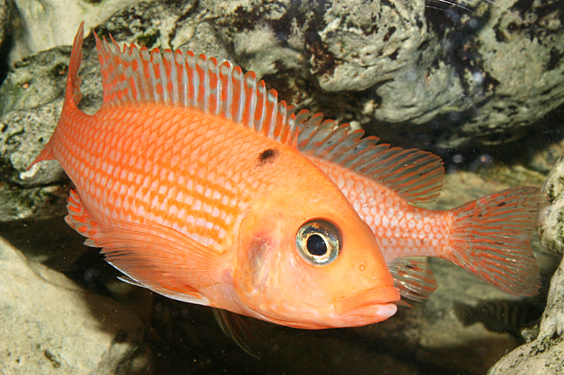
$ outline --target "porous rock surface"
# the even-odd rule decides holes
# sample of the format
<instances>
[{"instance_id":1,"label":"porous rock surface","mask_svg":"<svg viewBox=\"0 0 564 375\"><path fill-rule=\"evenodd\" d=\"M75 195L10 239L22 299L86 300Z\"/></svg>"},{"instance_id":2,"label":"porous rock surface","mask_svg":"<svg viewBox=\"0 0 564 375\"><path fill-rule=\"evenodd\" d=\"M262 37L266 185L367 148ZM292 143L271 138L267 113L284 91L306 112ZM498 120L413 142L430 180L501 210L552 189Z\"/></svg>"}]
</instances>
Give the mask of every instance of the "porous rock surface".
<instances>
[{"instance_id":1,"label":"porous rock surface","mask_svg":"<svg viewBox=\"0 0 564 375\"><path fill-rule=\"evenodd\" d=\"M11 55L12 61L18 61L30 55L58 46L71 44L80 23L84 20L87 31L101 22L107 20L112 14L130 4L136 2L132 0L115 0L103 1L73 0L13 0L19 20L14 31L18 34ZM144 0L149 3L152 0Z\"/></svg>"},{"instance_id":2,"label":"porous rock surface","mask_svg":"<svg viewBox=\"0 0 564 375\"><path fill-rule=\"evenodd\" d=\"M564 253L564 157L561 157L557 162L549 174L545 183L543 189L549 196L552 204L545 212L540 228L541 237L543 245L550 249L560 253Z\"/></svg>"},{"instance_id":3,"label":"porous rock surface","mask_svg":"<svg viewBox=\"0 0 564 375\"><path fill-rule=\"evenodd\" d=\"M488 373L488 375L561 375L564 371L564 260L555 273L552 279L546 308L541 321L538 335L535 340L519 347L501 359Z\"/></svg>"},{"instance_id":4,"label":"porous rock surface","mask_svg":"<svg viewBox=\"0 0 564 375\"><path fill-rule=\"evenodd\" d=\"M390 139L420 141L434 133L433 144L443 147L458 146L471 140L490 144L501 143L521 136L528 126L541 124L547 114L562 106L564 97L562 9L557 0L542 2L524 2L516 0L468 1L461 7L450 7L439 1L432 3L444 9L438 10L426 5L424 0L392 0L388 1L334 0L325 2L280 0L274 1L241 0L228 2L214 0L175 2L153 1L130 4L130 0L114 0L101 2L84 2L37 1L17 3L23 29L17 41L25 39L30 53L70 43L80 20L86 17L87 29L100 26L119 41L135 42L148 47L177 48L189 43L189 47L212 56L231 59L245 69L253 69L282 93L281 97L296 104L321 110L329 116L358 122L376 134ZM45 10L40 18L35 15L41 9ZM69 12L75 12L73 17L64 16Z\"/></svg>"}]
</instances>

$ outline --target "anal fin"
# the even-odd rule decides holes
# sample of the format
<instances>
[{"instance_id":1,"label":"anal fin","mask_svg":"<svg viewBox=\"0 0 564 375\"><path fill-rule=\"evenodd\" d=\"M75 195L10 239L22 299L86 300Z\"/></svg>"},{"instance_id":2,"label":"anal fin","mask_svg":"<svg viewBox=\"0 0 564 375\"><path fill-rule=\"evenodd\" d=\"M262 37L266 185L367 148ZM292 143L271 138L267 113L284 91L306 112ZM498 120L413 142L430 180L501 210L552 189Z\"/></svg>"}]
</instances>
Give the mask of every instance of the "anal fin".
<instances>
[{"instance_id":1,"label":"anal fin","mask_svg":"<svg viewBox=\"0 0 564 375\"><path fill-rule=\"evenodd\" d=\"M398 288L402 297L416 302L420 302L427 298L437 287L436 281L427 259L423 258L409 257L411 258L397 258L390 262L388 266L395 282L395 287Z\"/></svg>"}]
</instances>

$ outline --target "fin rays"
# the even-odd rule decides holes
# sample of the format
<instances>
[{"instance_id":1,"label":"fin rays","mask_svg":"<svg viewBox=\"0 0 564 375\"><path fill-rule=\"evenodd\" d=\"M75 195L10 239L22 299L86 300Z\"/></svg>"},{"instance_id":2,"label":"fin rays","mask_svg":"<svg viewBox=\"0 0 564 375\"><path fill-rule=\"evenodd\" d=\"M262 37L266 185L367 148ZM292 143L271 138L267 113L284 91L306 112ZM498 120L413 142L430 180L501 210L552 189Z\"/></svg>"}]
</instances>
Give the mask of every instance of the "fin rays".
<instances>
[{"instance_id":1,"label":"fin rays","mask_svg":"<svg viewBox=\"0 0 564 375\"><path fill-rule=\"evenodd\" d=\"M420 203L433 201L437 198L442 188L444 171L440 157L433 154L416 149L391 148L386 144L378 144L379 139L375 137L362 138L365 132L361 130L353 130L349 124L338 126L331 119L322 123L323 115L317 114L300 123L298 142L298 148L308 156L323 159L340 165L375 181L395 191L408 201ZM306 116L306 110L299 113Z\"/></svg>"},{"instance_id":2,"label":"fin rays","mask_svg":"<svg viewBox=\"0 0 564 375\"><path fill-rule=\"evenodd\" d=\"M145 47L139 48L134 44L120 48L115 41L100 40L96 35L96 43L101 67L104 90L104 106L108 107L141 104L156 104L197 108L211 114L221 115L282 143L295 145L299 123L293 113L293 106L287 106L286 101L279 101L276 90L267 90L264 80L258 81L254 72L243 73L241 68L226 61L219 65L215 58L207 58L202 54L198 56L189 51L185 54L178 50L174 52L169 49L160 52L157 48L149 52Z\"/></svg>"},{"instance_id":3,"label":"fin rays","mask_svg":"<svg viewBox=\"0 0 564 375\"><path fill-rule=\"evenodd\" d=\"M529 243L530 235L530 229L534 226L540 208L546 204L546 196L536 187L520 187L506 190L483 197L453 210L453 217L455 221L451 243L452 251L446 258L475 274L483 280L505 292L513 295L530 296L537 294L540 284L538 267Z\"/></svg>"}]
</instances>

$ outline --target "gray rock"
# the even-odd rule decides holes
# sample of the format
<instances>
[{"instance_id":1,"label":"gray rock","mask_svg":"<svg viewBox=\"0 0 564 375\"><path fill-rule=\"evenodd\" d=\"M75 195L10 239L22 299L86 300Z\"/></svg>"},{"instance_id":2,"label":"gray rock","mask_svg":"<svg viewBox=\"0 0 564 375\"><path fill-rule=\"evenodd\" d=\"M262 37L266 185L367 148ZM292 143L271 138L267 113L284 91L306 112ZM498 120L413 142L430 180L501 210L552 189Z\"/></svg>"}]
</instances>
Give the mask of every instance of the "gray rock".
<instances>
[{"instance_id":1,"label":"gray rock","mask_svg":"<svg viewBox=\"0 0 564 375\"><path fill-rule=\"evenodd\" d=\"M10 9L9 4L4 0L0 0L0 44L1 46L6 36L6 31L8 30L9 18Z\"/></svg>"},{"instance_id":2,"label":"gray rock","mask_svg":"<svg viewBox=\"0 0 564 375\"><path fill-rule=\"evenodd\" d=\"M531 5L527 9L516 1L494 2L477 1L463 6L476 12L470 16L457 16L461 8L452 8L445 12L425 13L423 1L390 1L385 3L375 2L352 9L350 1L333 1L323 16L322 26L318 32L321 45L326 46L322 59L314 53L312 57L314 66L325 66L330 68L312 72L323 90L355 92L366 90L358 99L365 119L356 112L351 115L370 127L375 134L390 139L399 138L386 130L387 124L406 123L419 126L413 132L429 132L431 128L443 134L436 144L446 148L459 146L472 139L487 144L501 143L519 137L526 126L536 123L547 113L564 103L564 77L561 73L562 61L557 56L561 56L564 37L558 15L562 10L555 6L554 12L545 16L544 5ZM384 127L373 120L385 122Z\"/></svg>"},{"instance_id":3,"label":"gray rock","mask_svg":"<svg viewBox=\"0 0 564 375\"><path fill-rule=\"evenodd\" d=\"M86 0L76 1L70 0L66 1L56 0L14 0L20 21L16 31L19 35L15 42L15 46L11 54L11 61L16 62L30 55L62 45L71 45L79 25L84 19L86 31L89 32L91 28L108 19L112 14L130 4L136 2L132 0L90 1Z\"/></svg>"},{"instance_id":4,"label":"gray rock","mask_svg":"<svg viewBox=\"0 0 564 375\"><path fill-rule=\"evenodd\" d=\"M542 222L540 228L542 242L544 246L560 253L564 253L564 158L561 157L557 162L548 176L543 189L550 197L552 204L545 212L546 216Z\"/></svg>"},{"instance_id":5,"label":"gray rock","mask_svg":"<svg viewBox=\"0 0 564 375\"><path fill-rule=\"evenodd\" d=\"M65 205L68 198L68 186L62 185L54 185L46 187L18 188L14 188L5 183L0 185L0 222L5 222L29 218L43 219L50 218L62 215L66 213Z\"/></svg>"},{"instance_id":6,"label":"gray rock","mask_svg":"<svg viewBox=\"0 0 564 375\"><path fill-rule=\"evenodd\" d=\"M64 276L37 263L28 263L22 255L4 240L0 239L0 316L2 322L0 346L0 361L3 374L150 374L150 355L141 345L143 329L140 321L131 310L110 299L93 294L85 291Z\"/></svg>"},{"instance_id":7,"label":"gray rock","mask_svg":"<svg viewBox=\"0 0 564 375\"><path fill-rule=\"evenodd\" d=\"M46 52L37 54L23 61L16 64L11 70L0 88L0 115L4 115L11 111L29 109L46 104L58 98L61 98L64 92L68 65L70 53L70 47L59 47Z\"/></svg>"},{"instance_id":8,"label":"gray rock","mask_svg":"<svg viewBox=\"0 0 564 375\"><path fill-rule=\"evenodd\" d=\"M28 110L13 111L0 118L0 156L6 161L2 167L4 184L0 184L0 222L31 218L48 218L63 214L69 186L59 183L67 180L65 173L56 161L50 161L33 167L29 172L25 170L49 138L56 125L62 104L62 98L45 105Z\"/></svg>"},{"instance_id":9,"label":"gray rock","mask_svg":"<svg viewBox=\"0 0 564 375\"><path fill-rule=\"evenodd\" d=\"M488 375L504 375L508 374L515 375L562 375L564 367L564 260L552 278L547 304L540 326L538 335L535 340L525 345L521 346L504 357L488 372Z\"/></svg>"},{"instance_id":10,"label":"gray rock","mask_svg":"<svg viewBox=\"0 0 564 375\"><path fill-rule=\"evenodd\" d=\"M542 122L547 114L564 103L564 82L561 59L564 36L559 17L561 9L553 4L522 3L515 0L488 2L477 0L439 11L426 8L423 0L374 2L334 0L322 6L312 1L293 2L288 0L224 2L215 0L174 3L159 1L137 3L127 6L111 17L101 16L103 6L116 11L130 2L117 0L93 5L88 2L84 9L97 8L94 12L102 22L101 35L111 33L119 42L133 42L150 47L185 47L223 59L232 59L246 69L252 69L281 92L281 97L295 104L321 110L331 117L357 121L376 135L399 142L420 141L432 132L440 136L431 143L436 147L453 147L476 141L486 144L501 143L521 137L530 125ZM78 21L74 19L69 25L48 28L40 24L45 38L54 40L52 35L58 27L64 28L59 43L70 44ZM21 4L24 18L33 15L35 3L27 7ZM59 12L62 5L52 6L50 18ZM389 124L399 124L406 130L400 132Z\"/></svg>"}]
</instances>

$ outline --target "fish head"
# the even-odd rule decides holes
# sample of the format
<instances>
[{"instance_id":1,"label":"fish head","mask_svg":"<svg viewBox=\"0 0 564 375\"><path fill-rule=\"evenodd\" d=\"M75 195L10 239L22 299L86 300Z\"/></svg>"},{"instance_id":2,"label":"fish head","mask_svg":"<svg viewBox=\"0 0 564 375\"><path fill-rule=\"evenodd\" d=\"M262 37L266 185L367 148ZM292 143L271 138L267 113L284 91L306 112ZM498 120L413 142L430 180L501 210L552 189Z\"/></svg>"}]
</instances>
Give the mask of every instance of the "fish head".
<instances>
[{"instance_id":1,"label":"fish head","mask_svg":"<svg viewBox=\"0 0 564 375\"><path fill-rule=\"evenodd\" d=\"M327 187L307 190L302 186L299 194L280 194L279 199L273 194L252 211L241 223L236 265L234 271L234 286L240 300L250 315L272 322L297 328L314 329L360 326L385 320L397 311L395 303L400 296L372 231L358 215L340 191L330 182Z\"/></svg>"}]
</instances>

